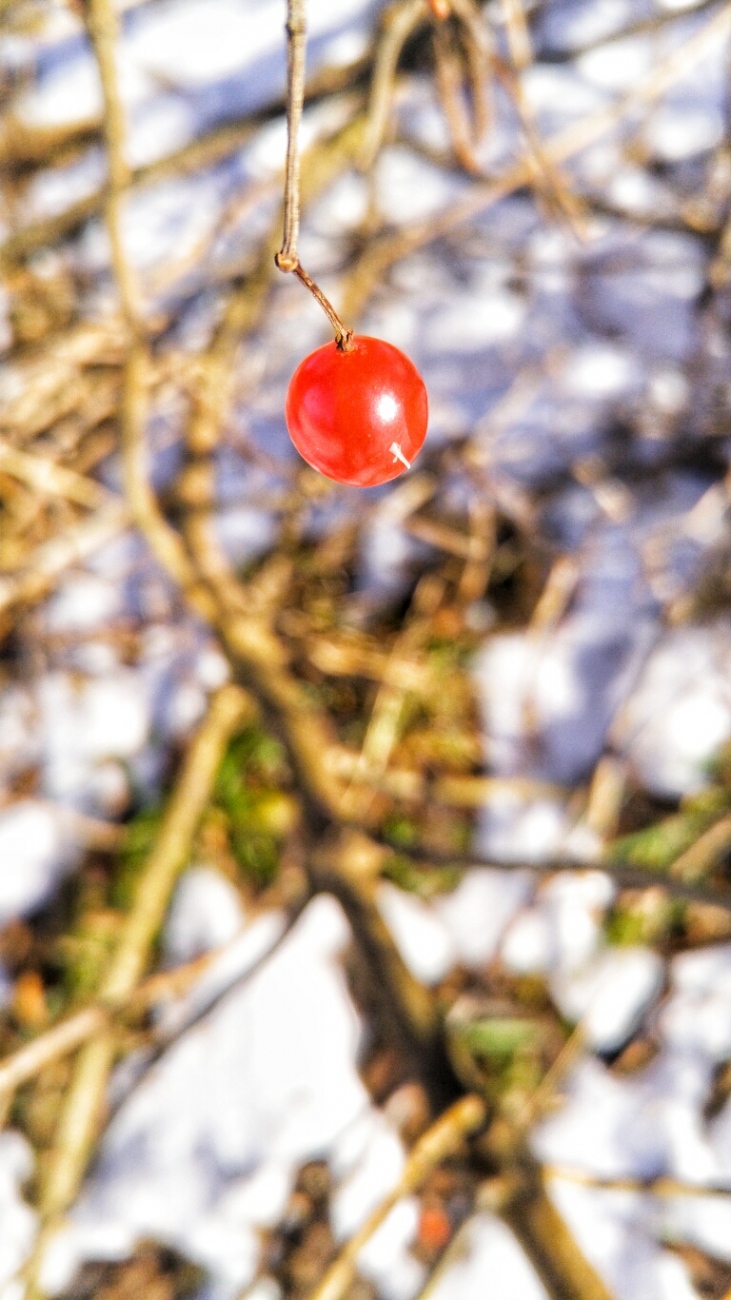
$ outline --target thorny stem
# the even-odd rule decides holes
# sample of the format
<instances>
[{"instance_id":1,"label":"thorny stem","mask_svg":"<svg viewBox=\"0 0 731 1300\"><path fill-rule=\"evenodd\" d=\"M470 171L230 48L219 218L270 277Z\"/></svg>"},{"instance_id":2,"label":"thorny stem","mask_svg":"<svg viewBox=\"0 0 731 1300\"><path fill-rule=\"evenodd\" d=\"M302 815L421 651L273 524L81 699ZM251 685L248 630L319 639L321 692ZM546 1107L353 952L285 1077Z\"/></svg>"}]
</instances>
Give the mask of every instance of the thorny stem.
<instances>
[{"instance_id":1,"label":"thorny stem","mask_svg":"<svg viewBox=\"0 0 731 1300\"><path fill-rule=\"evenodd\" d=\"M288 58L287 77L287 154L285 171L283 237L281 249L275 256L275 264L283 272L293 272L312 294L323 309L335 331L337 344L341 351L351 351L353 331L346 327L327 298L299 263L298 246L300 211L300 172L299 129L302 116L305 76L306 32L304 0L288 0L287 37Z\"/></svg>"}]
</instances>

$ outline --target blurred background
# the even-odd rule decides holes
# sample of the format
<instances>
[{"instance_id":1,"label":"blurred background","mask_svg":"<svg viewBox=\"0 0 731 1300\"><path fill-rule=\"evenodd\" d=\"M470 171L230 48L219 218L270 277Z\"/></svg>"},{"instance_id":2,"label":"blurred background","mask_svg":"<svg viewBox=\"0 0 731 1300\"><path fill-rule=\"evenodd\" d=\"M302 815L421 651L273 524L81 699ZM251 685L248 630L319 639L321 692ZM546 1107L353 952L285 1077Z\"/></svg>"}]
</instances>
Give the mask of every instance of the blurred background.
<instances>
[{"instance_id":1,"label":"blurred background","mask_svg":"<svg viewBox=\"0 0 731 1300\"><path fill-rule=\"evenodd\" d=\"M343 489L308 469L291 446L282 414L288 381L300 359L331 336L325 317L295 278L277 274L286 129L285 0L0 0L0 1111L0 1298L254 1300L727 1300L731 1290L731 607L729 501L731 157L729 0L309 0L300 258L351 326L400 346L422 371L431 402L428 440L413 470L381 489Z\"/></svg>"}]
</instances>

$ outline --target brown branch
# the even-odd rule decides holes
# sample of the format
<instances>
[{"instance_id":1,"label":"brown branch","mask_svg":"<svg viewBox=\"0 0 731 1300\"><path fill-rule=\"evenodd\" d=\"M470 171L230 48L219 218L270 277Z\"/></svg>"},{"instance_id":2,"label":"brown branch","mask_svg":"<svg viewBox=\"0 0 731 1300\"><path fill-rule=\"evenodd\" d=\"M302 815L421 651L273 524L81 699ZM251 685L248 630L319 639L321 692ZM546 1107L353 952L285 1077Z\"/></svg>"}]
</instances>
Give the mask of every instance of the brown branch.
<instances>
[{"instance_id":1,"label":"brown branch","mask_svg":"<svg viewBox=\"0 0 731 1300\"><path fill-rule=\"evenodd\" d=\"M89 31L93 42L101 79L104 103L104 125L109 171L109 190L106 208L106 222L110 240L114 273L131 344L124 370L121 408L122 458L126 495L133 518L149 543L153 553L198 608L208 609L204 594L196 590L195 575L180 537L164 518L150 485L146 462L145 429L149 357L136 280L125 251L121 222L131 172L125 156L125 123L116 70L117 16L111 0L90 0L88 12Z\"/></svg>"},{"instance_id":2,"label":"brown branch","mask_svg":"<svg viewBox=\"0 0 731 1300\"><path fill-rule=\"evenodd\" d=\"M125 124L116 71L116 48L118 21L111 0L90 0L88 19L101 79L104 103L104 125L109 171L109 190L105 213L112 254L112 263L123 312L131 342L123 374L121 408L122 461L126 496L133 519L147 540L153 553L166 571L174 578L197 612L210 616L212 604L198 582L181 538L164 517L150 485L145 438L149 357L145 326L141 316L137 283L125 251L122 228L123 209L130 178L130 170L125 157Z\"/></svg>"},{"instance_id":3,"label":"brown branch","mask_svg":"<svg viewBox=\"0 0 731 1300\"><path fill-rule=\"evenodd\" d=\"M502 1209L501 1214L531 1259L554 1300L614 1300L612 1293L580 1249L561 1215L551 1200L541 1175L535 1171L519 1194Z\"/></svg>"},{"instance_id":4,"label":"brown branch","mask_svg":"<svg viewBox=\"0 0 731 1300\"><path fill-rule=\"evenodd\" d=\"M335 331L337 345L343 351L352 351L352 331L345 326L327 297L299 263L298 242L300 219L300 172L299 133L303 107L305 76L306 32L304 0L288 0L287 41L288 58L287 79L287 150L284 185L283 238L282 246L275 256L275 264L280 271L294 273L323 309Z\"/></svg>"},{"instance_id":5,"label":"brown branch","mask_svg":"<svg viewBox=\"0 0 731 1300\"><path fill-rule=\"evenodd\" d=\"M208 593L198 580L180 536L164 517L151 486L148 470L148 457L145 435L146 394L149 359L146 344L134 342L124 372L121 405L121 448L125 494L132 518L146 539L154 556L179 587L195 612L208 619L212 617L213 607Z\"/></svg>"}]
</instances>

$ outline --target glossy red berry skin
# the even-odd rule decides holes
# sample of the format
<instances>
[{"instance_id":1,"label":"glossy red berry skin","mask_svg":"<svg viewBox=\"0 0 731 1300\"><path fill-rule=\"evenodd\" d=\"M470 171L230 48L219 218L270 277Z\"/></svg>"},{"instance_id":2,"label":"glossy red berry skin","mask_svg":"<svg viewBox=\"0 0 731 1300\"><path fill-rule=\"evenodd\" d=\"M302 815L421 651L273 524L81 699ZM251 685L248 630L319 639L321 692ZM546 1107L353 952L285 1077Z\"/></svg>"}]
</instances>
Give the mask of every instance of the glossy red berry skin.
<instances>
[{"instance_id":1,"label":"glossy red berry skin","mask_svg":"<svg viewBox=\"0 0 731 1300\"><path fill-rule=\"evenodd\" d=\"M325 476L343 484L367 487L385 483L409 469L424 442L427 430L428 406L425 384L411 361L398 349L383 340L354 335L350 352L341 350L334 341L309 354L296 369L288 389L285 411L287 426L294 445L307 462Z\"/></svg>"}]
</instances>

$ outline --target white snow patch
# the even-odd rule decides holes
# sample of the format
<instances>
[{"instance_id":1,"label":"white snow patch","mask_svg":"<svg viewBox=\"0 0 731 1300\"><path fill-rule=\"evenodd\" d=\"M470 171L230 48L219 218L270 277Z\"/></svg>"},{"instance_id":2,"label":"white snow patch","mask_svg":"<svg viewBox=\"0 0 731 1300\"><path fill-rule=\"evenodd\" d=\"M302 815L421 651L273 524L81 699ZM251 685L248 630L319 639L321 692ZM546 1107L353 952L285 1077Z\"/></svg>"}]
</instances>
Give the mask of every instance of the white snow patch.
<instances>
[{"instance_id":1,"label":"white snow patch","mask_svg":"<svg viewBox=\"0 0 731 1300\"><path fill-rule=\"evenodd\" d=\"M434 900L433 907L444 923L452 939L457 959L466 967L476 969L484 966L494 956L505 929L518 910L525 902L532 887L532 874L527 871L504 872L487 868L476 868L467 872L455 890Z\"/></svg>"},{"instance_id":2,"label":"white snow patch","mask_svg":"<svg viewBox=\"0 0 731 1300\"><path fill-rule=\"evenodd\" d=\"M681 1260L658 1245L655 1239L656 1217L638 1195L625 1192L597 1192L560 1179L553 1179L550 1186L551 1194L582 1250L618 1300L675 1300L697 1300L697 1295Z\"/></svg>"},{"instance_id":3,"label":"white snow patch","mask_svg":"<svg viewBox=\"0 0 731 1300\"><path fill-rule=\"evenodd\" d=\"M184 872L175 890L165 928L164 950L167 960L172 964L189 961L232 940L243 924L244 916L239 894L231 882L213 867L195 866Z\"/></svg>"},{"instance_id":4,"label":"white snow patch","mask_svg":"<svg viewBox=\"0 0 731 1300\"><path fill-rule=\"evenodd\" d=\"M455 947L445 924L425 902L386 881L379 886L377 898L378 908L392 933L403 959L416 978L428 984L436 984L444 977L456 960Z\"/></svg>"},{"instance_id":5,"label":"white snow patch","mask_svg":"<svg viewBox=\"0 0 731 1300\"><path fill-rule=\"evenodd\" d=\"M480 296L471 295L468 309L462 300L446 305L431 318L425 332L425 340L428 346L436 352L456 350L467 353L474 352L508 341L517 335L526 317L526 303L519 295L505 291L496 290L491 293Z\"/></svg>"},{"instance_id":6,"label":"white snow patch","mask_svg":"<svg viewBox=\"0 0 731 1300\"><path fill-rule=\"evenodd\" d=\"M447 206L462 186L441 169L416 156L411 150L401 146L392 146L384 149L378 159L375 172L379 207L384 220L399 223L424 219Z\"/></svg>"},{"instance_id":7,"label":"white snow patch","mask_svg":"<svg viewBox=\"0 0 731 1300\"><path fill-rule=\"evenodd\" d=\"M99 1160L65 1233L65 1251L78 1259L128 1253L137 1239L148 1234L175 1245L210 1270L222 1296L233 1296L252 1281L258 1257L257 1228L275 1222L284 1209L297 1166L311 1157L327 1157L359 1115L368 1114L370 1102L354 1067L360 1028L335 959L349 936L341 908L329 897L313 901L282 945L248 983L227 995L203 1021L194 1025L139 1084L119 1110L105 1136Z\"/></svg>"},{"instance_id":8,"label":"white snow patch","mask_svg":"<svg viewBox=\"0 0 731 1300\"><path fill-rule=\"evenodd\" d=\"M647 74L657 57L652 41L635 36L604 43L580 56L573 65L589 82L600 88L615 91L627 91L633 89Z\"/></svg>"},{"instance_id":9,"label":"white snow patch","mask_svg":"<svg viewBox=\"0 0 731 1300\"><path fill-rule=\"evenodd\" d=\"M68 576L56 591L46 607L46 619L50 632L60 632L87 631L113 619L121 610L121 594L119 586L94 574L87 573Z\"/></svg>"},{"instance_id":10,"label":"white snow patch","mask_svg":"<svg viewBox=\"0 0 731 1300\"><path fill-rule=\"evenodd\" d=\"M713 148L721 141L725 129L723 115L720 109L685 103L660 107L651 115L645 133L648 146L660 157L668 161L677 162Z\"/></svg>"},{"instance_id":11,"label":"white snow patch","mask_svg":"<svg viewBox=\"0 0 731 1300\"><path fill-rule=\"evenodd\" d=\"M518 792L505 791L494 795L480 813L477 837L478 851L501 862L539 863L558 855L565 846L571 829L564 804L557 799L525 797Z\"/></svg>"},{"instance_id":12,"label":"white snow patch","mask_svg":"<svg viewBox=\"0 0 731 1300\"><path fill-rule=\"evenodd\" d=\"M28 915L48 898L70 861L72 852L62 810L30 799L22 799L0 813L0 926L16 916Z\"/></svg>"},{"instance_id":13,"label":"white snow patch","mask_svg":"<svg viewBox=\"0 0 731 1300\"><path fill-rule=\"evenodd\" d=\"M520 913L508 928L500 951L507 967L518 971L579 972L594 955L600 942L602 918L613 896L614 886L606 874L596 871L558 874L539 890L534 904Z\"/></svg>"},{"instance_id":14,"label":"white snow patch","mask_svg":"<svg viewBox=\"0 0 731 1300\"><path fill-rule=\"evenodd\" d=\"M550 980L551 994L559 1010L570 1022L580 1022L588 1045L595 1050L611 1051L620 1047L636 1028L643 1013L662 988L664 966L661 958L649 948L628 947L624 948L605 948L580 970L558 971Z\"/></svg>"},{"instance_id":15,"label":"white snow patch","mask_svg":"<svg viewBox=\"0 0 731 1300\"><path fill-rule=\"evenodd\" d=\"M120 668L113 675L77 682L68 674L57 672L48 674L39 685L39 708L42 718L45 756L44 777L46 788L52 796L60 799L83 800L87 793L92 770L96 764L111 757L129 758L139 753L147 738L149 723L148 706L138 673Z\"/></svg>"},{"instance_id":16,"label":"white snow patch","mask_svg":"<svg viewBox=\"0 0 731 1300\"><path fill-rule=\"evenodd\" d=\"M36 1231L36 1214L24 1201L20 1193L20 1187L31 1175L33 1164L33 1154L27 1141L17 1132L5 1131L0 1136L0 1297L4 1300L21 1300L22 1286L14 1280L31 1250Z\"/></svg>"},{"instance_id":17,"label":"white snow patch","mask_svg":"<svg viewBox=\"0 0 731 1300\"><path fill-rule=\"evenodd\" d=\"M472 1218L466 1226L464 1248L438 1281L430 1294L430 1300L481 1300L488 1296L493 1300L547 1300L547 1294L538 1276L510 1230L497 1218L486 1213L480 1213Z\"/></svg>"},{"instance_id":18,"label":"white snow patch","mask_svg":"<svg viewBox=\"0 0 731 1300\"><path fill-rule=\"evenodd\" d=\"M675 797L703 786L707 779L706 765L731 733L731 690L728 683L731 670L731 624L725 619L708 626L669 629L650 656L639 681L626 706L624 729L626 751L642 784L660 796Z\"/></svg>"},{"instance_id":19,"label":"white snow patch","mask_svg":"<svg viewBox=\"0 0 731 1300\"><path fill-rule=\"evenodd\" d=\"M566 365L564 381L567 391L576 395L602 400L615 397L631 388L638 378L638 366L628 350L606 343L589 343L574 349Z\"/></svg>"},{"instance_id":20,"label":"white snow patch","mask_svg":"<svg viewBox=\"0 0 731 1300\"><path fill-rule=\"evenodd\" d=\"M731 945L719 945L678 955L671 964L672 996L659 1013L659 1023L666 1041L680 1050L691 1051L715 1061L722 1061L731 1056Z\"/></svg>"}]
</instances>

